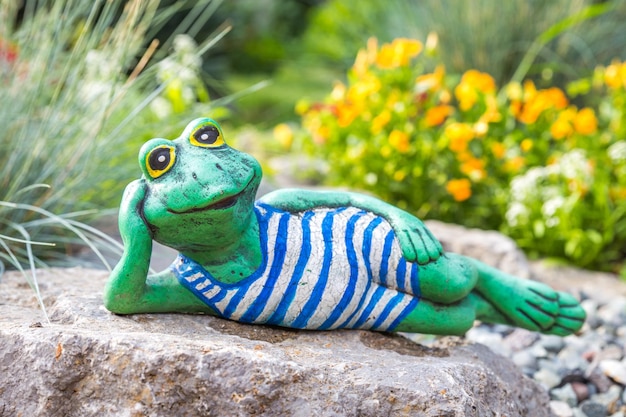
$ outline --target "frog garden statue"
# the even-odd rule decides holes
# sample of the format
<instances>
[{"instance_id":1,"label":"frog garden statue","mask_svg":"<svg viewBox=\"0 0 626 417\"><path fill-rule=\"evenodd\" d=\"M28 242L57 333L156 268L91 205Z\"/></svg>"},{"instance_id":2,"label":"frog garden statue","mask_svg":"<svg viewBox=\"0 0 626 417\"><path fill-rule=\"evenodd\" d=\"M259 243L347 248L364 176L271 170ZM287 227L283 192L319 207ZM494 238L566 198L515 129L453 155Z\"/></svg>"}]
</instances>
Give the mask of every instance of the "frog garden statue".
<instances>
[{"instance_id":1,"label":"frog garden statue","mask_svg":"<svg viewBox=\"0 0 626 417\"><path fill-rule=\"evenodd\" d=\"M470 258L446 252L422 222L408 213L372 197L355 193L288 189L271 192L255 202L255 195L262 176L260 165L253 157L229 147L224 141L221 127L211 119L203 118L191 122L177 140L152 139L143 146L138 157L144 175L127 186L120 208L119 225L125 249L106 286L104 300L107 309L119 314L173 312L202 312L242 322L274 325L300 329L333 329L344 328L443 334L463 334L478 320L490 323L503 323L546 333L565 335L578 331L586 318L584 311L573 297L538 282L516 278ZM176 249L180 254L169 269L154 275L148 274L153 240Z\"/></svg>"}]
</instances>

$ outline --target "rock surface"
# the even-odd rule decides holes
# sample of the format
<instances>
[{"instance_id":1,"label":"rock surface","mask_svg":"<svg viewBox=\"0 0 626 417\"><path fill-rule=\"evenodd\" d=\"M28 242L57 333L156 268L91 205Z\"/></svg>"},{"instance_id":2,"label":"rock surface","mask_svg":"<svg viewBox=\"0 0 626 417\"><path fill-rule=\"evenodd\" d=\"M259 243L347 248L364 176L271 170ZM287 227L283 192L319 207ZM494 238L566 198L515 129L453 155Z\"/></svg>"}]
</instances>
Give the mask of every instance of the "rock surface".
<instances>
[{"instance_id":1,"label":"rock surface","mask_svg":"<svg viewBox=\"0 0 626 417\"><path fill-rule=\"evenodd\" d=\"M362 331L306 332L239 324L207 316L166 314L158 315L115 316L103 309L100 299L106 272L84 269L42 271L39 279L51 322L47 324L35 302L33 293L19 274L6 273L0 285L0 416L173 416L177 415L230 416L258 415L277 416L495 416L552 416L547 393L536 383L522 374L511 361L495 354L481 344L466 344L461 338L443 338L428 347L413 343L402 337Z\"/></svg>"}]
</instances>

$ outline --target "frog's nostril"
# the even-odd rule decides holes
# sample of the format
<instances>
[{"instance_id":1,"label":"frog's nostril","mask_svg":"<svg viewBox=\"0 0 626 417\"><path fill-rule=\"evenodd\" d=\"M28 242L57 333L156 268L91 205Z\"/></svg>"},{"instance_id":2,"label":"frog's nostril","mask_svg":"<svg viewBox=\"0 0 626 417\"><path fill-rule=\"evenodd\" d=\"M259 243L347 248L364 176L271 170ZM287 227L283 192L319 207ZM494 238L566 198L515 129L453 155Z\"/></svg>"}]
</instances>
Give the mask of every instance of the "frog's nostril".
<instances>
[{"instance_id":1,"label":"frog's nostril","mask_svg":"<svg viewBox=\"0 0 626 417\"><path fill-rule=\"evenodd\" d=\"M223 169L219 163L215 163L217 164L215 165L217 169L223 171Z\"/></svg>"},{"instance_id":2,"label":"frog's nostril","mask_svg":"<svg viewBox=\"0 0 626 417\"><path fill-rule=\"evenodd\" d=\"M194 171L192 174L193 179L196 180L197 180L197 175Z\"/></svg>"}]
</instances>

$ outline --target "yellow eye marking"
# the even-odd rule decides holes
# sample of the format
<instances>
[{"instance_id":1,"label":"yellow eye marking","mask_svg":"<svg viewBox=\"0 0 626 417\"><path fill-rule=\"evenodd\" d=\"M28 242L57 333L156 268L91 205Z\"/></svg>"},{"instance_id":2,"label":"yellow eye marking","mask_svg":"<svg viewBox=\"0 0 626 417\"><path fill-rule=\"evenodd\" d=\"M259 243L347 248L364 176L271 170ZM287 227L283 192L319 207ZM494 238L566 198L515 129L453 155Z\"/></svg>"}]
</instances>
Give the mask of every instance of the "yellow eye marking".
<instances>
[{"instance_id":1,"label":"yellow eye marking","mask_svg":"<svg viewBox=\"0 0 626 417\"><path fill-rule=\"evenodd\" d=\"M155 179L166 173L173 166L176 156L174 147L167 145L161 145L156 147L146 155L145 164L148 172L151 177Z\"/></svg>"},{"instance_id":2,"label":"yellow eye marking","mask_svg":"<svg viewBox=\"0 0 626 417\"><path fill-rule=\"evenodd\" d=\"M190 143L195 146L203 147L208 148L213 148L221 146L225 144L221 130L218 125L208 122L196 128L191 134L189 138Z\"/></svg>"}]
</instances>

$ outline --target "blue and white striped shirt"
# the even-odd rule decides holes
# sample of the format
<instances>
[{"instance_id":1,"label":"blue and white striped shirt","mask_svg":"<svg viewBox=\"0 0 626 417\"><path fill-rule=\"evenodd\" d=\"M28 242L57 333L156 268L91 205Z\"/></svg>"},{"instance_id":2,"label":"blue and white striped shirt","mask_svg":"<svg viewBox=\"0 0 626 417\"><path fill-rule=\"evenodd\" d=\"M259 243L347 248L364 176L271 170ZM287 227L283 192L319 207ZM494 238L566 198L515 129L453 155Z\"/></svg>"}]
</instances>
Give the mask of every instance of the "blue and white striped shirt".
<instances>
[{"instance_id":1,"label":"blue and white striped shirt","mask_svg":"<svg viewBox=\"0 0 626 417\"><path fill-rule=\"evenodd\" d=\"M259 268L251 275L235 283L223 283L211 276L201 265L181 254L171 267L181 283L222 317L247 323L268 324L301 329L328 329L347 328L392 331L418 303L420 294L417 264L405 260L392 228L383 218L357 208L318 208L300 213L290 213L262 203L255 203L255 210L259 223L263 260Z\"/></svg>"}]
</instances>

